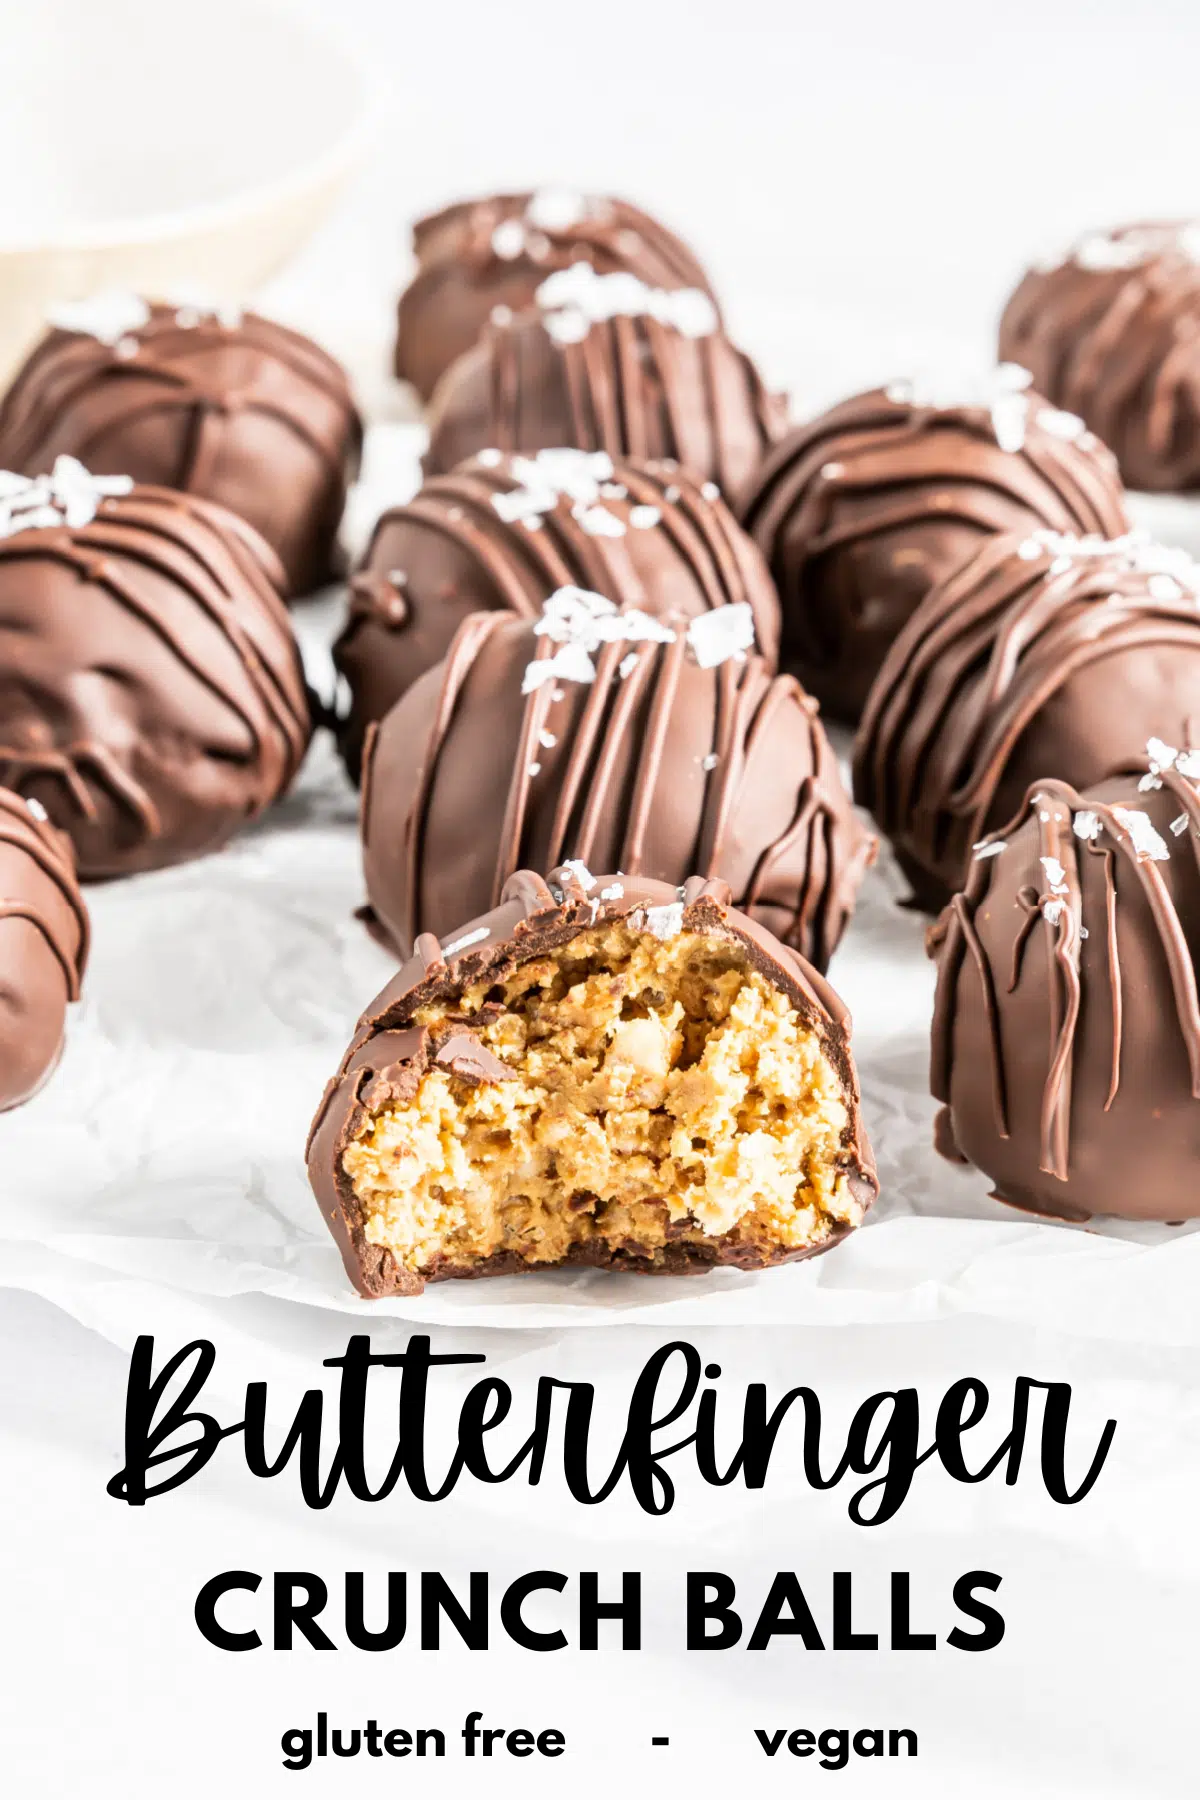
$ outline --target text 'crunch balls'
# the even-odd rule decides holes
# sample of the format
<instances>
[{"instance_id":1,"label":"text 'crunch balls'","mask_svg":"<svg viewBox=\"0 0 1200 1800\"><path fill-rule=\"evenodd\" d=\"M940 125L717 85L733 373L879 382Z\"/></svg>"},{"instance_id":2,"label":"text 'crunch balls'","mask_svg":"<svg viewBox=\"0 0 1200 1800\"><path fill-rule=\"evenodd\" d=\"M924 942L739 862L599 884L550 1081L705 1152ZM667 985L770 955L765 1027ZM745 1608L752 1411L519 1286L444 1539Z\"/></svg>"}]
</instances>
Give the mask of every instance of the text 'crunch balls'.
<instances>
[{"instance_id":1,"label":"text 'crunch balls'","mask_svg":"<svg viewBox=\"0 0 1200 1800\"><path fill-rule=\"evenodd\" d=\"M506 880L519 868L548 868L574 859L677 885L694 873L727 881L737 905L817 965L826 966L850 915L875 843L854 813L815 707L792 677L776 677L754 652L749 606L726 606L692 617L652 618L580 589L562 589L534 623L491 612L472 616L460 629L443 664L421 680L385 718L368 751L361 814L367 894L376 925L404 955L423 932L446 933L464 916L496 905Z\"/></svg>"},{"instance_id":2,"label":"text 'crunch balls'","mask_svg":"<svg viewBox=\"0 0 1200 1800\"><path fill-rule=\"evenodd\" d=\"M892 842L919 903L936 911L964 880L973 844L1012 818L1031 782L1052 775L1084 788L1118 773L1143 769L1150 738L1188 744L1200 733L1200 568L1182 552L1163 548L1135 533L1114 542L1042 534L992 540L956 575L932 592L901 635L879 674L855 744L854 792Z\"/></svg>"},{"instance_id":3,"label":"text 'crunch balls'","mask_svg":"<svg viewBox=\"0 0 1200 1800\"><path fill-rule=\"evenodd\" d=\"M739 516L767 557L782 604L782 666L794 670L831 716L855 724L891 644L930 589L947 579L992 535L1043 528L1066 533L1117 536L1129 526L1114 459L1077 418L1056 410L1029 389L1026 372L1006 365L975 381L906 381L852 398L790 433L768 456L738 504Z\"/></svg>"},{"instance_id":4,"label":"text 'crunch balls'","mask_svg":"<svg viewBox=\"0 0 1200 1800\"><path fill-rule=\"evenodd\" d=\"M1030 1211L1079 1220L1095 1214L1179 1222L1200 1215L1200 1006L1196 997L1200 953L1200 756L1158 744L1149 777L1124 777L1081 794L1062 781L1035 784L1016 824L980 847L965 885L930 936L939 971L931 1064L933 1093L943 1104L937 1142L945 1155L973 1163L990 1177L997 1197Z\"/></svg>"},{"instance_id":5,"label":"text 'crunch balls'","mask_svg":"<svg viewBox=\"0 0 1200 1800\"><path fill-rule=\"evenodd\" d=\"M289 592L305 593L331 578L348 484L357 469L363 431L345 373L337 362L307 337L254 313L187 305L150 304L136 295L112 293L56 310L50 331L30 355L0 406L0 468L35 476L49 469L58 455L71 455L99 475L128 475L140 484L173 488L224 505L254 525L279 556Z\"/></svg>"},{"instance_id":6,"label":"text 'crunch balls'","mask_svg":"<svg viewBox=\"0 0 1200 1800\"><path fill-rule=\"evenodd\" d=\"M460 201L418 221L412 231L417 270L400 300L394 367L398 377L411 381L427 400L444 370L476 342L489 319L505 319L533 305L537 289L551 272L581 261L604 273L626 270L655 289L695 288L712 295L705 272L689 248L660 222L624 200L549 187L535 191Z\"/></svg>"},{"instance_id":7,"label":"text 'crunch balls'","mask_svg":"<svg viewBox=\"0 0 1200 1800\"><path fill-rule=\"evenodd\" d=\"M32 1098L56 1066L62 1049L68 1004L78 999L89 943L89 924L68 841L48 823L41 808L0 787L0 1113Z\"/></svg>"},{"instance_id":8,"label":"text 'crunch balls'","mask_svg":"<svg viewBox=\"0 0 1200 1800\"><path fill-rule=\"evenodd\" d=\"M713 301L701 289L653 290L629 274L600 275L583 263L548 276L538 291L538 305L503 324L489 323L477 344L450 366L434 393L429 412L430 441L424 464L429 473L442 473L485 448L525 453L559 445L606 452L616 459L674 460L701 479L713 479L728 493L741 488L784 425L783 402L768 393L754 364L723 333Z\"/></svg>"},{"instance_id":9,"label":"text 'crunch balls'","mask_svg":"<svg viewBox=\"0 0 1200 1800\"><path fill-rule=\"evenodd\" d=\"M226 509L169 490L137 487L121 477L94 478L70 459L60 458L51 476L31 481L0 473L0 782L37 801L73 841L81 876L90 880L164 867L216 849L285 791L300 766L310 732L308 697L290 619L273 581L277 560L251 527Z\"/></svg>"},{"instance_id":10,"label":"text 'crunch balls'","mask_svg":"<svg viewBox=\"0 0 1200 1800\"><path fill-rule=\"evenodd\" d=\"M485 452L452 473L427 481L412 501L382 514L360 569L351 581L348 617L332 653L350 696L339 730L339 743L351 773L357 777L365 731L428 669L443 658L458 627L470 613L491 608L535 619L552 591L571 585L601 592L618 604L661 616L670 610L693 615L730 602L750 605L759 650L774 669L778 646L778 603L760 553L737 525L714 487L662 463L613 462L607 453L555 448L524 458Z\"/></svg>"},{"instance_id":11,"label":"text 'crunch balls'","mask_svg":"<svg viewBox=\"0 0 1200 1800\"><path fill-rule=\"evenodd\" d=\"M427 1280L513 1273L568 1264L662 1273L720 1264L755 1269L828 1250L858 1225L878 1188L862 1120L846 1010L816 972L731 905L723 884L691 879L683 888L572 869L512 876L497 907L444 942L422 934L412 959L368 1009L315 1120L308 1151L310 1180L353 1282L366 1297L419 1293Z\"/></svg>"}]
</instances>

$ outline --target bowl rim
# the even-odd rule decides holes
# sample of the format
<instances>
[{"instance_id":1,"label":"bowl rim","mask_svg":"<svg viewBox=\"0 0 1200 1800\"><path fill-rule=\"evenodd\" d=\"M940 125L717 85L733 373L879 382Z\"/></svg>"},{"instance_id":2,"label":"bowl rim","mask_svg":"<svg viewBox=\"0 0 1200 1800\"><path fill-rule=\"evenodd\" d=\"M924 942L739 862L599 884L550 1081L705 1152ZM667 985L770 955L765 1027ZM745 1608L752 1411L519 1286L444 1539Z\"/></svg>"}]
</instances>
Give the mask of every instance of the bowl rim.
<instances>
[{"instance_id":1,"label":"bowl rim","mask_svg":"<svg viewBox=\"0 0 1200 1800\"><path fill-rule=\"evenodd\" d=\"M350 122L322 151L287 172L222 197L169 211L111 218L37 237L0 234L0 258L51 256L127 249L205 233L269 210L347 175L365 153L383 118L384 88L382 78L360 51L324 24L281 5L278 0L253 0L261 9L339 60L358 86Z\"/></svg>"}]
</instances>

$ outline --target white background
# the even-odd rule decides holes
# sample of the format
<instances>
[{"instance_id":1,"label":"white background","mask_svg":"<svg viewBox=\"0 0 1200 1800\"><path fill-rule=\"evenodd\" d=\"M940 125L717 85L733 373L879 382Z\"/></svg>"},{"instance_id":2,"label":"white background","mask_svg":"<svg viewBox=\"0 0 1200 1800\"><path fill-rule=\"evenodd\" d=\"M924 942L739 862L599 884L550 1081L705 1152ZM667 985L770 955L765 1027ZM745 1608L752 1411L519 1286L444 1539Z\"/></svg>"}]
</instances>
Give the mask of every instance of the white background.
<instances>
[{"instance_id":1,"label":"white background","mask_svg":"<svg viewBox=\"0 0 1200 1800\"><path fill-rule=\"evenodd\" d=\"M86 1791L101 1796L386 1792L656 1792L677 1782L704 1796L752 1780L755 1792L805 1792L829 1780L841 1794L1167 1797L1194 1793L1200 1387L1194 1353L1083 1339L972 1318L894 1328L693 1332L731 1382L815 1383L836 1419L875 1389L912 1383L932 1402L956 1376L979 1374L1001 1395L1019 1373L1074 1382L1082 1446L1111 1414L1119 1424L1109 1468L1083 1507L1055 1509L1027 1474L1016 1489L955 1487L926 1470L896 1522L870 1533L846 1523L845 1496L811 1496L784 1458L763 1495L688 1489L667 1521L649 1522L620 1499L585 1512L553 1488L473 1491L433 1509L399 1501L307 1515L290 1483L252 1483L228 1453L183 1492L131 1513L103 1494L120 1461L125 1351L30 1294L0 1293L0 1782L18 1800ZM627 193L670 219L706 256L741 339L806 407L919 361L987 351L997 306L1027 256L1096 222L1196 210L1200 185L1195 96L1200 37L1194 6L1047 5L1015 0L987 15L961 5L569 4L410 6L391 0L342 0L315 10L356 40L387 90L386 121L373 161L344 207L279 286L277 300L347 356L375 408L396 407L380 374L408 218L455 193L550 179ZM344 1568L644 1569L653 1613L642 1655L229 1655L205 1646L190 1619L195 1591L212 1572L228 1567L314 1569L333 1581ZM681 1655L680 1573L689 1566L728 1568L761 1594L768 1571L796 1567L820 1616L832 1569L854 1568L869 1599L888 1569L906 1569L944 1629L950 1581L968 1567L999 1570L1008 1637L988 1656L815 1655L787 1645L766 1654ZM456 1725L471 1706L498 1723L562 1727L572 1752L545 1767L348 1762L287 1776L279 1766L278 1735L321 1708L338 1724ZM234 1391L251 1374L270 1378L283 1406L344 1341L348 1320L273 1300L188 1301L147 1287L141 1317L168 1342L212 1336ZM617 1398L656 1340L651 1331L437 1334L437 1347L481 1347L515 1385L548 1371L599 1381ZM752 1745L753 1726L910 1726L920 1734L921 1759L823 1774L811 1763L768 1763ZM202 6L162 5L164 65L185 80L187 35L204 27Z\"/></svg>"}]
</instances>

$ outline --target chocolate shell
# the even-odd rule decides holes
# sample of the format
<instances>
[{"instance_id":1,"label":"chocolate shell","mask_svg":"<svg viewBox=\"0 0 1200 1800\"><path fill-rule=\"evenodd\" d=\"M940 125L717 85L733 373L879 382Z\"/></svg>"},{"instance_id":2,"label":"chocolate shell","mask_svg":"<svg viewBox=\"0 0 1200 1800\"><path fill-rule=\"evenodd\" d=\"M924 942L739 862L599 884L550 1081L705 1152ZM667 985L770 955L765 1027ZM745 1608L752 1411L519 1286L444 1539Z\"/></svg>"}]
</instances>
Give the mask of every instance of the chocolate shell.
<instances>
[{"instance_id":1,"label":"chocolate shell","mask_svg":"<svg viewBox=\"0 0 1200 1800\"><path fill-rule=\"evenodd\" d=\"M417 271L399 302L394 371L428 399L444 370L475 343L492 315L510 316L533 305L537 289L552 271L582 261L603 273L628 271L655 289L697 288L712 297L710 282L697 259L684 242L653 217L624 200L547 188L540 191L498 195L459 202L418 221L412 232Z\"/></svg>"},{"instance_id":2,"label":"chocolate shell","mask_svg":"<svg viewBox=\"0 0 1200 1800\"><path fill-rule=\"evenodd\" d=\"M88 914L78 886L70 844L45 819L41 810L0 787L0 1113L33 1097L56 1067L62 1050L68 1004L78 999L89 943Z\"/></svg>"},{"instance_id":3,"label":"chocolate shell","mask_svg":"<svg viewBox=\"0 0 1200 1800\"><path fill-rule=\"evenodd\" d=\"M1187 744L1200 725L1200 566L1135 534L1112 543L1039 535L992 540L964 569L931 594L894 645L874 689L854 747L854 792L893 843L920 905L936 912L962 883L973 845L1014 815L1031 781L1048 771L1081 787L1145 766L1147 742L1154 737Z\"/></svg>"},{"instance_id":4,"label":"chocolate shell","mask_svg":"<svg viewBox=\"0 0 1200 1800\"><path fill-rule=\"evenodd\" d=\"M429 410L430 444L424 461L427 473L443 473L486 448L528 453L560 445L606 452L615 459L674 460L700 479L714 479L726 493L741 489L785 424L783 402L767 393L756 367L720 330L715 307L701 290L653 291L628 275L597 276L586 265L576 264L543 283L540 305L504 323L489 322L476 345L453 363L437 385ZM611 293L603 283L622 284Z\"/></svg>"},{"instance_id":5,"label":"chocolate shell","mask_svg":"<svg viewBox=\"0 0 1200 1800\"><path fill-rule=\"evenodd\" d=\"M774 668L778 647L778 604L766 565L710 484L702 485L681 470L655 463L614 463L606 454L554 448L529 459L483 454L449 475L428 480L412 501L382 515L351 587L347 622L334 647L334 662L348 685L349 705L339 729L339 743L348 767L357 780L366 727L381 718L421 674L443 658L458 627L471 612L492 608L535 619L552 591L567 584L601 592L620 605L660 615L670 610L692 615L729 602L751 606L758 648Z\"/></svg>"},{"instance_id":6,"label":"chocolate shell","mask_svg":"<svg viewBox=\"0 0 1200 1800\"><path fill-rule=\"evenodd\" d=\"M34 483L0 475L0 782L37 802L71 838L85 880L164 867L216 849L287 789L301 762L310 732L308 698L291 622L271 576L279 568L271 550L244 521L220 507L164 489L134 488L117 478L96 479L62 458L52 477Z\"/></svg>"},{"instance_id":7,"label":"chocolate shell","mask_svg":"<svg viewBox=\"0 0 1200 1800\"><path fill-rule=\"evenodd\" d=\"M938 969L931 1088L943 1107L936 1138L944 1155L973 1163L990 1177L997 1197L1026 1210L1077 1221L1094 1214L1175 1222L1200 1216L1200 1011L1197 1000L1200 914L1200 760L1159 745L1154 787L1129 776L1081 793L1060 781L1035 784L1015 825L986 844L971 866L965 892L955 898L930 936Z\"/></svg>"},{"instance_id":8,"label":"chocolate shell","mask_svg":"<svg viewBox=\"0 0 1200 1800\"><path fill-rule=\"evenodd\" d=\"M989 536L1045 528L1066 533L1117 536L1129 527L1113 457L1076 419L1057 412L1028 389L1022 370L1001 367L971 395L906 381L852 398L793 432L770 453L736 509L767 558L781 599L783 618L782 665L794 671L832 717L855 724L890 646L927 593L962 565Z\"/></svg>"},{"instance_id":9,"label":"chocolate shell","mask_svg":"<svg viewBox=\"0 0 1200 1800\"><path fill-rule=\"evenodd\" d=\"M694 873L727 881L739 907L818 966L826 967L848 920L875 843L853 811L814 703L791 677L774 677L760 656L735 653L714 666L700 666L694 646L697 632L733 624L735 609L726 607L692 622L601 618L597 624L658 631L670 641L617 636L585 652L583 668L556 672L580 647L498 613L476 614L462 625L443 664L423 678L386 717L368 748L361 814L367 894L376 927L406 956L421 933L447 933L461 918L497 904L506 880L520 867L548 868L571 859L677 885ZM567 610L585 611L586 596L567 601Z\"/></svg>"},{"instance_id":10,"label":"chocolate shell","mask_svg":"<svg viewBox=\"0 0 1200 1800\"><path fill-rule=\"evenodd\" d=\"M724 885L692 878L683 888L568 868L542 878L522 870L505 883L499 906L443 944L424 933L407 965L369 1007L317 1113L308 1146L309 1180L355 1285L368 1298L419 1293L426 1281L580 1265L668 1274L722 1264L755 1269L832 1248L857 1224L879 1188L863 1123L846 1009L814 970L731 905ZM440 1114L447 1134L421 1135L425 1115ZM435 1169L452 1137L462 1164Z\"/></svg>"},{"instance_id":11,"label":"chocolate shell","mask_svg":"<svg viewBox=\"0 0 1200 1800\"><path fill-rule=\"evenodd\" d=\"M1085 236L1061 262L1030 268L1007 303L1000 326L1000 354L1021 361L1032 373L1037 386L1054 403L1079 415L1114 450L1125 482L1132 488L1178 492L1200 489L1200 223L1134 224Z\"/></svg>"},{"instance_id":12,"label":"chocolate shell","mask_svg":"<svg viewBox=\"0 0 1200 1800\"><path fill-rule=\"evenodd\" d=\"M343 369L311 340L257 314L217 313L184 306L149 305L135 296L113 295L59 310L61 324L51 329L21 368L0 408L0 467L33 476L47 472L59 454L71 455L98 474L131 476L137 483L173 488L226 506L254 525L283 563L288 590L303 595L330 579L336 570L336 542L349 482L358 467L362 428Z\"/></svg>"}]
</instances>

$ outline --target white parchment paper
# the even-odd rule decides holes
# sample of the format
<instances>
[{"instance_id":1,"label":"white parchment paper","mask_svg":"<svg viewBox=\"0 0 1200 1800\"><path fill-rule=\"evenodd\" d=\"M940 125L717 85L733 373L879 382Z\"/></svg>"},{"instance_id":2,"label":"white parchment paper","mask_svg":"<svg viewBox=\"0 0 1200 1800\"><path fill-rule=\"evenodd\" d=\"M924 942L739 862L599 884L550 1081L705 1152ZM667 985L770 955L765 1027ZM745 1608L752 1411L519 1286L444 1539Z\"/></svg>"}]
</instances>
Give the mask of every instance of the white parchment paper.
<instances>
[{"instance_id":1,"label":"white parchment paper","mask_svg":"<svg viewBox=\"0 0 1200 1800\"><path fill-rule=\"evenodd\" d=\"M302 1154L309 1121L361 1010L394 969L352 916L362 897L354 796L327 741L316 744L293 795L222 854L179 869L90 890L95 955L61 1069L35 1102L0 1119L0 1283L30 1287L92 1322L143 1306L148 1284L181 1297L269 1296L369 1319L502 1328L639 1323L661 1325L897 1322L965 1312L1042 1324L1084 1336L1177 1345L1200 1344L1200 1237L1193 1229L1103 1224L1084 1230L1027 1220L990 1199L984 1177L946 1165L932 1151L927 1069L933 974L923 952L924 919L897 904L904 886L886 855L867 879L856 919L830 974L855 1014L855 1049L884 1192L866 1227L830 1256L754 1276L724 1269L678 1280L575 1272L443 1284L414 1299L364 1303L353 1294L309 1192ZM357 538L380 507L416 485L413 432L377 430L350 519ZM327 647L338 620L333 598L299 608L298 619L313 680L328 685ZM1158 502L1155 523L1162 530L1175 518Z\"/></svg>"}]
</instances>

